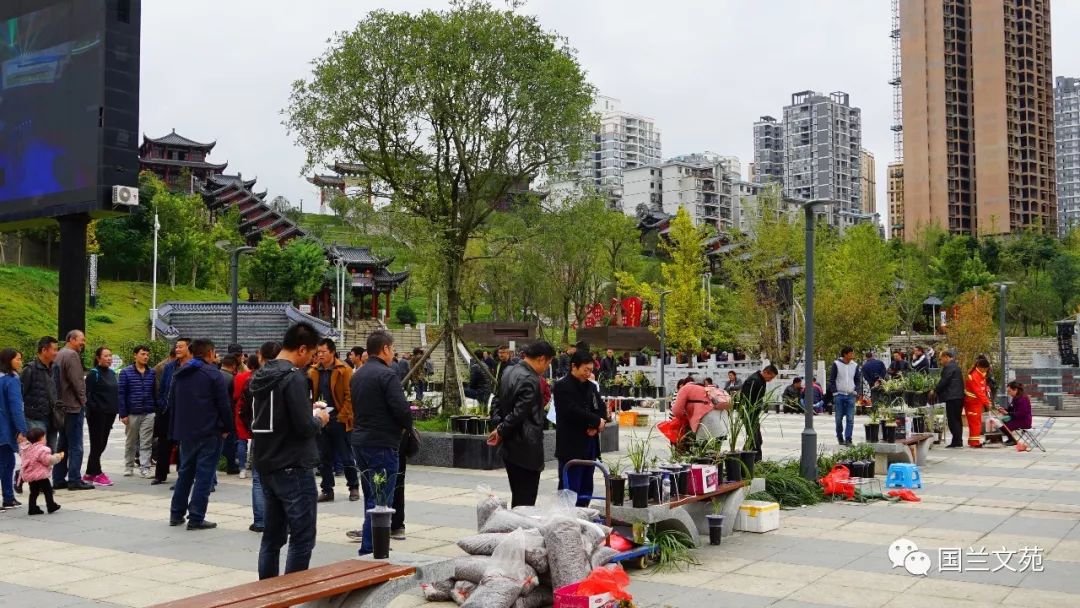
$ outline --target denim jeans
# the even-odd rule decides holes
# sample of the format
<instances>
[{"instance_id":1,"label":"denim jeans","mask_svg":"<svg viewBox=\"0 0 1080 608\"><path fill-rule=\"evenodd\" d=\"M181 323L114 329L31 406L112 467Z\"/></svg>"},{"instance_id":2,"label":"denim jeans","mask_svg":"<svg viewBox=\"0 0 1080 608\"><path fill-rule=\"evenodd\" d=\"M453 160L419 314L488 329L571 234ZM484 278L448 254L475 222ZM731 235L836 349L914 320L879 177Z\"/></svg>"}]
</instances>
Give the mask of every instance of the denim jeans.
<instances>
[{"instance_id":1,"label":"denim jeans","mask_svg":"<svg viewBox=\"0 0 1080 608\"><path fill-rule=\"evenodd\" d=\"M317 440L320 457L319 473L321 478L320 488L324 494L333 495L335 483L334 477L336 457L340 457L346 479L347 487L351 490L359 487L358 474L346 431L345 426L336 420L331 420L319 433Z\"/></svg>"},{"instance_id":2,"label":"denim jeans","mask_svg":"<svg viewBox=\"0 0 1080 608\"><path fill-rule=\"evenodd\" d=\"M836 431L836 436L838 441L849 442L852 440L852 435L854 422L855 406L855 399L854 395L844 394L835 394L833 398L835 413L834 412ZM844 424L846 419L846 431Z\"/></svg>"},{"instance_id":3,"label":"denim jeans","mask_svg":"<svg viewBox=\"0 0 1080 608\"><path fill-rule=\"evenodd\" d=\"M222 448L222 438L217 435L194 440L180 441L180 448L178 473L171 504L170 517L172 521L181 520L187 513L189 523L204 522L209 498Z\"/></svg>"},{"instance_id":4,"label":"denim jeans","mask_svg":"<svg viewBox=\"0 0 1080 608\"><path fill-rule=\"evenodd\" d=\"M236 443L236 459L239 470L243 470L246 468L249 442L245 439L238 439Z\"/></svg>"},{"instance_id":5,"label":"denim jeans","mask_svg":"<svg viewBox=\"0 0 1080 608\"><path fill-rule=\"evenodd\" d=\"M3 503L10 504L15 501L13 478L15 469L15 451L8 445L0 445L0 486L2 486L2 495Z\"/></svg>"},{"instance_id":6,"label":"denim jeans","mask_svg":"<svg viewBox=\"0 0 1080 608\"><path fill-rule=\"evenodd\" d=\"M357 466L360 470L361 482L364 499L364 520L361 546L358 553L363 556L373 551L372 542L371 519L366 510L373 509L377 505L375 488L372 482L372 478L376 473L385 472L386 482L381 491L378 502L385 505L391 500L394 495L396 486L399 460L399 453L398 449L382 448L366 448L354 445L354 450Z\"/></svg>"},{"instance_id":7,"label":"denim jeans","mask_svg":"<svg viewBox=\"0 0 1080 608\"><path fill-rule=\"evenodd\" d=\"M85 408L77 413L66 413L64 428L59 434L57 450L65 453L64 459L57 463L53 469L53 486L80 482L83 461L84 445L83 435L85 415Z\"/></svg>"},{"instance_id":8,"label":"denim jeans","mask_svg":"<svg viewBox=\"0 0 1080 608\"><path fill-rule=\"evenodd\" d=\"M314 469L296 467L275 471L262 477L262 488L266 502L265 525L259 554L258 567L260 580L275 577L279 574L280 551L288 539L289 545L285 567L285 574L307 570L316 540L317 496Z\"/></svg>"},{"instance_id":9,"label":"denim jeans","mask_svg":"<svg viewBox=\"0 0 1080 608\"><path fill-rule=\"evenodd\" d=\"M266 501L262 486L261 479L258 471L252 470L252 502L253 524L257 527L265 527L265 519Z\"/></svg>"}]
</instances>

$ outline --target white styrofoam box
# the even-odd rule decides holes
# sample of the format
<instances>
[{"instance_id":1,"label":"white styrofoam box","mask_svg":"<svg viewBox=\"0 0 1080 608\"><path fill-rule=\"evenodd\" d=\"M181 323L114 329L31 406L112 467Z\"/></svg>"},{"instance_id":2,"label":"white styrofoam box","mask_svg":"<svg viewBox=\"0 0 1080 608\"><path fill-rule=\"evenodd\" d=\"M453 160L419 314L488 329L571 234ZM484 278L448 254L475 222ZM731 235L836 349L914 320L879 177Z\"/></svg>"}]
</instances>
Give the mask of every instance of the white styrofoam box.
<instances>
[{"instance_id":1,"label":"white styrofoam box","mask_svg":"<svg viewBox=\"0 0 1080 608\"><path fill-rule=\"evenodd\" d=\"M744 501L740 507L735 526L736 530L749 532L762 533L778 529L780 510L778 503L762 501Z\"/></svg>"}]
</instances>

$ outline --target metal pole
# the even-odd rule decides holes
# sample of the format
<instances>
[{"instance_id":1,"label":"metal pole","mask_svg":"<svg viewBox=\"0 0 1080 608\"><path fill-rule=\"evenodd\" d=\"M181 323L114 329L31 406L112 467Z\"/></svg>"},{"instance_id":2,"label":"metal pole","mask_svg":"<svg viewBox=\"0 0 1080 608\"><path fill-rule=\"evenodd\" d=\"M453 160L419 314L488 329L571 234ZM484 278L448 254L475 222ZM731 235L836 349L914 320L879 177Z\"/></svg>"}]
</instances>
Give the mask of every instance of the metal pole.
<instances>
[{"instance_id":1,"label":"metal pole","mask_svg":"<svg viewBox=\"0 0 1080 608\"><path fill-rule=\"evenodd\" d=\"M154 230L153 255L152 284L152 310L151 341L156 340L156 324L158 317L157 294L158 251L158 235L160 227L157 213L155 213L153 226Z\"/></svg>"},{"instance_id":2,"label":"metal pole","mask_svg":"<svg viewBox=\"0 0 1080 608\"><path fill-rule=\"evenodd\" d=\"M998 387L998 399L1002 407L1008 407L1008 400L1006 388L1007 370L1006 329L1006 293L1008 284L1003 282L999 287L1000 298L999 319L1000 357L1001 380Z\"/></svg>"},{"instance_id":3,"label":"metal pole","mask_svg":"<svg viewBox=\"0 0 1080 608\"><path fill-rule=\"evenodd\" d=\"M231 276L231 340L230 344L237 344L238 336L238 260L241 250L238 247L231 252L231 262L230 266Z\"/></svg>"},{"instance_id":4,"label":"metal pole","mask_svg":"<svg viewBox=\"0 0 1080 608\"><path fill-rule=\"evenodd\" d=\"M660 293L659 316L660 368L660 376L659 381L661 389L661 398L666 397L665 365L666 363L666 330L665 325L666 297L670 291L665 291Z\"/></svg>"},{"instance_id":5,"label":"metal pole","mask_svg":"<svg viewBox=\"0 0 1080 608\"><path fill-rule=\"evenodd\" d=\"M804 204L805 220L805 272L806 286L805 290L804 353L804 414L805 420L802 434L800 472L805 479L817 480L817 439L814 427L814 410L810 402L813 398L814 356L814 230L815 226L814 205L820 201L812 201Z\"/></svg>"}]
</instances>

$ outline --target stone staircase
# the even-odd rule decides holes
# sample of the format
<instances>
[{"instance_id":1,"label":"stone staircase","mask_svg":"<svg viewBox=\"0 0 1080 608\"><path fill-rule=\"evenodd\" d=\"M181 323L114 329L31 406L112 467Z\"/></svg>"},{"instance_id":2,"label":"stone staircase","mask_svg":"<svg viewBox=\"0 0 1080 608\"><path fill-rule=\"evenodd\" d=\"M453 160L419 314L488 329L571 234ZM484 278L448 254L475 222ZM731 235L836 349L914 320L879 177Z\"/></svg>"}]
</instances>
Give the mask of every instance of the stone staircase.
<instances>
[{"instance_id":1,"label":"stone staircase","mask_svg":"<svg viewBox=\"0 0 1080 608\"><path fill-rule=\"evenodd\" d=\"M368 335L374 331L386 329L386 327L381 321L374 319L366 318L357 320L345 325L344 333L338 345L338 350L343 354L347 351L356 346L365 346Z\"/></svg>"},{"instance_id":2,"label":"stone staircase","mask_svg":"<svg viewBox=\"0 0 1080 608\"><path fill-rule=\"evenodd\" d=\"M421 331L418 327L399 328L391 330L395 340L394 349L400 353L410 353L416 348L426 349L436 338L438 334L438 329L428 326L426 330L426 335L422 340ZM441 380L445 365L445 346L441 342L433 352L431 357L435 370L435 378ZM459 372L461 371L459 360Z\"/></svg>"},{"instance_id":3,"label":"stone staircase","mask_svg":"<svg viewBox=\"0 0 1080 608\"><path fill-rule=\"evenodd\" d=\"M1009 368L1034 368L1059 365L1059 359L1056 339L1052 337L1006 337L1006 344Z\"/></svg>"}]
</instances>

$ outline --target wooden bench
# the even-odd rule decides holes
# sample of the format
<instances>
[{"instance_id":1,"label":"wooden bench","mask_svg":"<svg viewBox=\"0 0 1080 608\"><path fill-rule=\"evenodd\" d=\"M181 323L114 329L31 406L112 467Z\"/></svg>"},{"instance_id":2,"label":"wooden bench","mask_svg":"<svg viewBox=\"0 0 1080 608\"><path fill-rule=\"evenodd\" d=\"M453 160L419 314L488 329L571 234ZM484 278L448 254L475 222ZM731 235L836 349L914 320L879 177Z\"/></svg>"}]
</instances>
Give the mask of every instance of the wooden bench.
<instances>
[{"instance_id":1,"label":"wooden bench","mask_svg":"<svg viewBox=\"0 0 1080 608\"><path fill-rule=\"evenodd\" d=\"M223 589L158 605L154 608L283 608L304 604L311 606L334 606L340 608L375 608L387 605L392 598L414 587L416 568L366 560L348 560L272 578Z\"/></svg>"},{"instance_id":2,"label":"wooden bench","mask_svg":"<svg viewBox=\"0 0 1080 608\"><path fill-rule=\"evenodd\" d=\"M926 458L934 437L934 433L920 433L910 435L902 439L897 439L894 444L880 442L872 444L874 448L875 464L875 473L879 475L887 474L888 465L894 462L903 462L917 465L921 467L926 464Z\"/></svg>"},{"instance_id":3,"label":"wooden bench","mask_svg":"<svg viewBox=\"0 0 1080 608\"><path fill-rule=\"evenodd\" d=\"M700 544L700 536L708 535L708 523L705 515L712 513L711 502L718 498L722 503L721 513L725 515L723 530L724 536L732 533L738 511L747 493L747 487L750 482L739 481L722 484L715 491L699 495L690 495L681 497L667 503L651 504L644 508L634 508L628 501L623 506L611 506L611 517L620 522L654 524L658 530L674 529L685 533L691 537L696 544Z\"/></svg>"}]
</instances>

